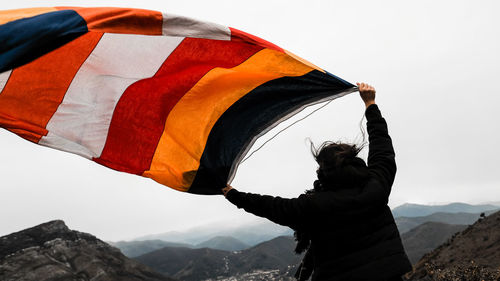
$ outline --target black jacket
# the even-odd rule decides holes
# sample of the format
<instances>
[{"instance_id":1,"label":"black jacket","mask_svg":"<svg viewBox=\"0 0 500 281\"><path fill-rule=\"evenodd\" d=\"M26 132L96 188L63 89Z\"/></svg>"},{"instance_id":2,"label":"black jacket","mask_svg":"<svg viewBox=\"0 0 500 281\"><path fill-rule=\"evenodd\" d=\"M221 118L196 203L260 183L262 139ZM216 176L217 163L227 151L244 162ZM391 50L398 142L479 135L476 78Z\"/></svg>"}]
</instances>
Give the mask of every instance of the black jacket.
<instances>
[{"instance_id":1,"label":"black jacket","mask_svg":"<svg viewBox=\"0 0 500 281\"><path fill-rule=\"evenodd\" d=\"M412 269L401 242L400 236L391 212L387 204L396 171L395 156L391 139L388 133L387 125L376 105L371 105L366 109L367 126L369 141L368 165L370 178L364 186L352 186L344 188L338 188L332 191L318 192L290 199L240 192L234 189L228 192L227 199L238 207L256 215L267 218L276 223L290 227L295 230L300 229L307 232L311 239L311 249L314 260L314 270L312 280L383 280L406 273Z\"/></svg>"}]
</instances>

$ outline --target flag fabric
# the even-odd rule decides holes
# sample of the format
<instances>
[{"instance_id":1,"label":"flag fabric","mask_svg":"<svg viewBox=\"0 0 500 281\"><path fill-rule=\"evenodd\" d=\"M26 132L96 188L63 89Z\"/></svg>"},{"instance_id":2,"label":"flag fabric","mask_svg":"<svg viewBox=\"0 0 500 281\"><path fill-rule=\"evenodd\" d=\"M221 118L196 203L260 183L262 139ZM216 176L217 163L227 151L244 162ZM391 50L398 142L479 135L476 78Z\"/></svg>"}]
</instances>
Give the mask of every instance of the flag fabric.
<instances>
[{"instance_id":1,"label":"flag fabric","mask_svg":"<svg viewBox=\"0 0 500 281\"><path fill-rule=\"evenodd\" d=\"M149 10L118 8L55 7L0 11L0 126L34 143L77 154L115 170L145 176L174 189L200 194L221 194L220 189L231 180L242 158L257 138L274 126L310 104L339 97L355 90L355 86L267 41L233 28Z\"/></svg>"}]
</instances>

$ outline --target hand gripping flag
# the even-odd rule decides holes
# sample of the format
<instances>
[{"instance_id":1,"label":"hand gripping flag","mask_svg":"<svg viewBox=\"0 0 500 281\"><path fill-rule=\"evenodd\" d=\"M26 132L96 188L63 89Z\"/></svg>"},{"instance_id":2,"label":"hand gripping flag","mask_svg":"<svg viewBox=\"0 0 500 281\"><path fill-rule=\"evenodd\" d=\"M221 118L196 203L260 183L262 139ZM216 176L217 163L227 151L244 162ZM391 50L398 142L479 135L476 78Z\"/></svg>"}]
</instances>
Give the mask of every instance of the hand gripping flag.
<instances>
[{"instance_id":1,"label":"hand gripping flag","mask_svg":"<svg viewBox=\"0 0 500 281\"><path fill-rule=\"evenodd\" d=\"M356 87L273 44L236 29L179 16L141 9L57 7L0 11L0 126L34 143L77 154L115 170L141 175L178 190L201 194L221 194L220 190L234 175L238 164L256 139L275 125L313 103L335 98L354 91Z\"/></svg>"}]
</instances>

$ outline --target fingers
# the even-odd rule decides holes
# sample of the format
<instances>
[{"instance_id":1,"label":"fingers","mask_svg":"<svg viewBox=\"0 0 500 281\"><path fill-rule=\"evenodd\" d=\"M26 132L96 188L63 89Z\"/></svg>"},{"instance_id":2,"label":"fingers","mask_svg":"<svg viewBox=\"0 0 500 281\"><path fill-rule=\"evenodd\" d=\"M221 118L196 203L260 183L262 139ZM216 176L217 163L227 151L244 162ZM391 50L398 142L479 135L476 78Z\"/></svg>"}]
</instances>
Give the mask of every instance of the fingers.
<instances>
[{"instance_id":1,"label":"fingers","mask_svg":"<svg viewBox=\"0 0 500 281\"><path fill-rule=\"evenodd\" d=\"M222 189L222 193L223 191L224 196L226 196L228 192L232 189L232 186L228 185L226 187Z\"/></svg>"},{"instance_id":2,"label":"fingers","mask_svg":"<svg viewBox=\"0 0 500 281\"><path fill-rule=\"evenodd\" d=\"M375 88L372 86L366 83L356 83L358 87L360 93L361 92L375 92Z\"/></svg>"}]
</instances>

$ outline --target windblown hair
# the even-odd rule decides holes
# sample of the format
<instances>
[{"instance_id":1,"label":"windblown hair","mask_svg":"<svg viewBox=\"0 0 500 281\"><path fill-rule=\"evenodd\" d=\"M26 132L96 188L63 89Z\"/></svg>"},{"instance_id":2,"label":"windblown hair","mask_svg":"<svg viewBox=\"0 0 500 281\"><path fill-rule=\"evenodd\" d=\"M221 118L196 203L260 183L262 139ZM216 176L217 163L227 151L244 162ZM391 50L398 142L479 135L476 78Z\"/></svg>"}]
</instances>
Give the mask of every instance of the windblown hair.
<instances>
[{"instance_id":1,"label":"windblown hair","mask_svg":"<svg viewBox=\"0 0 500 281\"><path fill-rule=\"evenodd\" d=\"M335 142L327 141L316 148L312 142L311 145L311 151L316 161L319 165L317 170L317 174L320 186L320 190L336 188L340 186L344 187L359 186L365 183L368 178L368 169L364 160L357 156L364 146L358 146L354 144L347 144L340 142Z\"/></svg>"}]
</instances>

